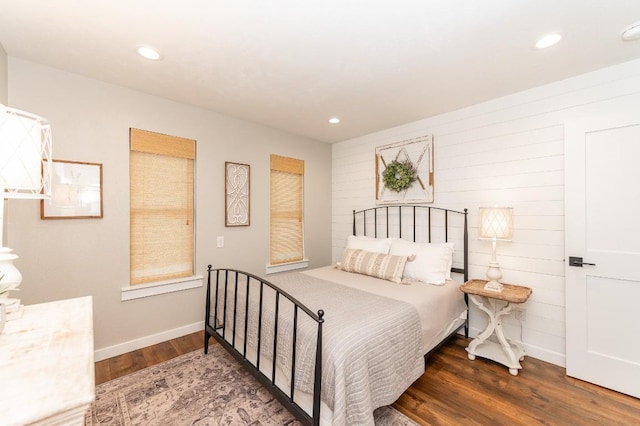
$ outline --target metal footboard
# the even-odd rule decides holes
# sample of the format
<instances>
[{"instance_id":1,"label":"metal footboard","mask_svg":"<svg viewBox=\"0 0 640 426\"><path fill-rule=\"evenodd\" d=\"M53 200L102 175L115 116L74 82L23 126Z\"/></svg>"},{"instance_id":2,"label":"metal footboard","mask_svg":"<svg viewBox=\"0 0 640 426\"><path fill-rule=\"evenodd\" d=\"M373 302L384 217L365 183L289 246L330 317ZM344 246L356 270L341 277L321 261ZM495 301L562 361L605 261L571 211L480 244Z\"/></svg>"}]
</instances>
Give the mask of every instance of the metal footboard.
<instances>
[{"instance_id":1,"label":"metal footboard","mask_svg":"<svg viewBox=\"0 0 640 426\"><path fill-rule=\"evenodd\" d=\"M313 312L289 294L268 281L249 273L232 269L213 269L209 264L207 283L204 340L204 352L208 354L209 338L213 337L242 364L290 410L302 423L310 425L319 425L321 400L322 356L322 339L323 311ZM299 315L305 315L317 324L317 330L313 390L313 412L311 416L295 401L296 349ZM292 351L291 370L286 373L290 379L288 393L276 384L278 343L278 322L281 312L281 298L288 300L293 306L292 318L286 318L293 324L291 346ZM262 352L263 326L263 314L266 308L274 311L273 353L270 377L261 371L260 364L264 356ZM247 347L250 310L257 318L257 347L255 364L248 358ZM265 306L265 286L275 291L275 306ZM243 343L240 349L236 347L236 336L242 336ZM239 288L245 297L239 300Z\"/></svg>"}]
</instances>

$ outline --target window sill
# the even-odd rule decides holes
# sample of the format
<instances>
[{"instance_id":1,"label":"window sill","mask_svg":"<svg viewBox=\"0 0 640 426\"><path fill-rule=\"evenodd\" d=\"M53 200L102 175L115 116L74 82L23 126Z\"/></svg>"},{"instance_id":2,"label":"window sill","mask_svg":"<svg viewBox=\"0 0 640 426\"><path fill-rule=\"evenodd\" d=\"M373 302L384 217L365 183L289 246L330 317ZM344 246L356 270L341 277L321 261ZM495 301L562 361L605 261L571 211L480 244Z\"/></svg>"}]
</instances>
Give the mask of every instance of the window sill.
<instances>
[{"instance_id":1,"label":"window sill","mask_svg":"<svg viewBox=\"0 0 640 426\"><path fill-rule=\"evenodd\" d=\"M300 261L282 264L272 265L266 265L266 274L270 274L288 271L299 269L307 268L309 263L309 259L304 259Z\"/></svg>"},{"instance_id":2,"label":"window sill","mask_svg":"<svg viewBox=\"0 0 640 426\"><path fill-rule=\"evenodd\" d=\"M203 276L194 276L192 277L184 278L162 281L146 284L132 286L122 287L121 292L121 301L132 300L152 296L173 292L201 287L203 286Z\"/></svg>"}]
</instances>

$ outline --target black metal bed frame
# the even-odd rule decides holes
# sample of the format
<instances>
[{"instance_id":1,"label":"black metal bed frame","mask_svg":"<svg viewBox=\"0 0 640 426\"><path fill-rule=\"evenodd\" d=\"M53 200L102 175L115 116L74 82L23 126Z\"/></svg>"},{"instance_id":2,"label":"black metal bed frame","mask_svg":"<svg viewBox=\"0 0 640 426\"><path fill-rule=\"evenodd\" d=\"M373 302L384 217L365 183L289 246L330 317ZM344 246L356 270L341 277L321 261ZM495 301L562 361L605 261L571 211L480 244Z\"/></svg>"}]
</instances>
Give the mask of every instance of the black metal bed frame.
<instances>
[{"instance_id":1,"label":"black metal bed frame","mask_svg":"<svg viewBox=\"0 0 640 426\"><path fill-rule=\"evenodd\" d=\"M233 269L214 269L209 264L206 295L204 338L204 354L208 353L209 341L212 336L256 378L288 409L304 424L319 425L321 401L322 354L322 326L324 322L324 312L320 309L316 314L291 295L264 279L249 273ZM373 236L378 237L379 215L381 224L386 226L386 234L381 237L402 236L403 214L408 211L412 218L413 232L412 240L416 242L416 215L426 211L427 218L428 242L431 243L431 210L444 212L444 243L449 241L449 214L464 214L463 229L463 267L452 267L451 272L463 274L464 281L468 281L468 247L467 208L463 212L434 207L417 205L404 205L402 206L380 206L359 211L353 211L353 234L356 235L356 224L358 215L362 215L363 235L367 235L367 214L373 214ZM297 328L299 311L317 324L317 333L313 393L313 411L311 416L294 401L295 363ZM278 315L281 296L293 304L292 362L290 376L289 395L276 385L276 361L278 329ZM270 378L260 370L263 296L265 285L275 292L275 304L273 355ZM248 310L250 287L259 286L259 296L256 365L247 358ZM243 281L245 286L244 316L243 345L242 352L235 347L237 327L238 289ZM397 212L399 234L393 236L389 231L389 213ZM450 334L425 355L425 364L428 357L453 335L458 332L459 328ZM231 283L234 292L232 306L227 306L227 295ZM219 319L218 311L220 296L224 300L222 316L223 320ZM233 309L232 324L227 324L227 309ZM227 327L231 327L231 342L226 340ZM468 314L464 325L466 338L468 336ZM215 276L214 293L212 294L212 276ZM211 315L212 296L214 296L213 318ZM466 293L464 301L468 304Z\"/></svg>"},{"instance_id":2,"label":"black metal bed frame","mask_svg":"<svg viewBox=\"0 0 640 426\"><path fill-rule=\"evenodd\" d=\"M299 419L306 424L319 425L320 411L322 355L322 328L324 312L320 309L316 314L288 293L269 282L253 274L233 269L214 269L208 264L208 273L206 297L204 341L204 354L208 353L209 340L212 336L243 365L292 412ZM314 378L313 403L313 416L309 416L307 412L294 401L295 389L295 362L298 316L300 310L317 324L317 333ZM276 385L276 362L279 308L281 296L289 300L294 307L292 346L292 366L290 374L290 386L288 395ZM275 291L274 338L273 346L272 373L270 378L260 371L260 361L262 356L261 345L263 303L264 285ZM250 287L252 283L259 285L257 357L255 366L247 357L247 342ZM243 349L241 354L235 346L238 302L237 292L242 277L245 282L245 307L244 312ZM233 321L231 325L232 343L226 341L227 295L230 279L233 280L234 295L233 300ZM211 277L215 273L214 325L211 325ZM222 323L217 323L218 317L219 296L222 291L224 301ZM221 272L224 276L224 284L220 282Z\"/></svg>"}]
</instances>

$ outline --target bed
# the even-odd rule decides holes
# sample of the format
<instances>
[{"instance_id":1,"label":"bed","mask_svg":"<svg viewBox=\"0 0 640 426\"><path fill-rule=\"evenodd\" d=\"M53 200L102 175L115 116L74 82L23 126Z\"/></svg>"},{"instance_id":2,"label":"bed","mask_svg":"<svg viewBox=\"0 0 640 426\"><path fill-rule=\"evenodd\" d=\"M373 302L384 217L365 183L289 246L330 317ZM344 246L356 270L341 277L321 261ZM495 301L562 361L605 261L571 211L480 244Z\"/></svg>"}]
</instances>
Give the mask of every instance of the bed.
<instances>
[{"instance_id":1,"label":"bed","mask_svg":"<svg viewBox=\"0 0 640 426\"><path fill-rule=\"evenodd\" d=\"M428 356L448 338L462 329L468 335L467 299L459 290L459 284L468 279L468 245L467 212L420 205L382 206L353 212L353 228L342 257L337 264L306 271L276 274L268 280L243 271L209 266L205 309L204 352L208 352L209 341L212 336L269 389L303 424L330 425L373 424L373 409L393 403L424 372Z\"/></svg>"}]
</instances>

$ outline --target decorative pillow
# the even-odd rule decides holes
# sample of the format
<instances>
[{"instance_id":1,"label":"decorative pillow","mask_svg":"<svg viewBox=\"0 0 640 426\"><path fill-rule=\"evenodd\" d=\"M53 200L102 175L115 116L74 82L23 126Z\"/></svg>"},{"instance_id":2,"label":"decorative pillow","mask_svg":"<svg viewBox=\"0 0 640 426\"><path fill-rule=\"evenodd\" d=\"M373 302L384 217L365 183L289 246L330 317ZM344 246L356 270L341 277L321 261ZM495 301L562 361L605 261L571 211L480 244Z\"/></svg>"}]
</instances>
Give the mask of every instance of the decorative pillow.
<instances>
[{"instance_id":1,"label":"decorative pillow","mask_svg":"<svg viewBox=\"0 0 640 426\"><path fill-rule=\"evenodd\" d=\"M340 264L339 268L347 272L353 272L376 277L391 281L397 283L402 283L403 271L408 260L408 256L396 256L356 249L347 248L344 252Z\"/></svg>"},{"instance_id":2,"label":"decorative pillow","mask_svg":"<svg viewBox=\"0 0 640 426\"><path fill-rule=\"evenodd\" d=\"M403 278L404 282L418 281L438 285L443 285L447 279L450 279L450 271L452 263L453 249L453 243L432 244L424 243L416 243L399 239L397 239L392 242L390 250L390 255L403 256L415 255L415 260L405 267Z\"/></svg>"},{"instance_id":3,"label":"decorative pillow","mask_svg":"<svg viewBox=\"0 0 640 426\"><path fill-rule=\"evenodd\" d=\"M387 254L389 253L389 249L391 245L391 239L387 238L382 239L370 237L349 235L347 239L347 244L346 248L351 249L358 249L373 252Z\"/></svg>"},{"instance_id":4,"label":"decorative pillow","mask_svg":"<svg viewBox=\"0 0 640 426\"><path fill-rule=\"evenodd\" d=\"M448 280L452 280L451 273L451 269L453 265L453 254L455 250L455 247L454 243L442 243L438 244L441 245L449 247L451 254L448 261L446 272L446 279Z\"/></svg>"}]
</instances>

